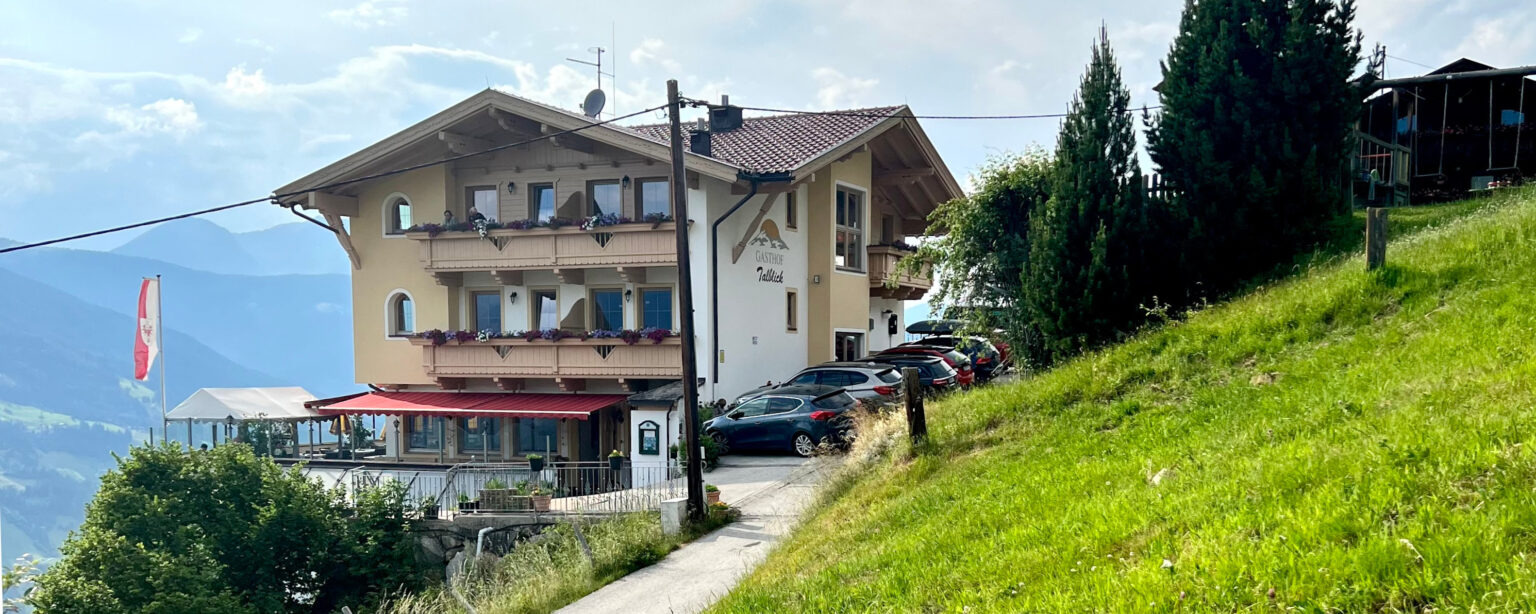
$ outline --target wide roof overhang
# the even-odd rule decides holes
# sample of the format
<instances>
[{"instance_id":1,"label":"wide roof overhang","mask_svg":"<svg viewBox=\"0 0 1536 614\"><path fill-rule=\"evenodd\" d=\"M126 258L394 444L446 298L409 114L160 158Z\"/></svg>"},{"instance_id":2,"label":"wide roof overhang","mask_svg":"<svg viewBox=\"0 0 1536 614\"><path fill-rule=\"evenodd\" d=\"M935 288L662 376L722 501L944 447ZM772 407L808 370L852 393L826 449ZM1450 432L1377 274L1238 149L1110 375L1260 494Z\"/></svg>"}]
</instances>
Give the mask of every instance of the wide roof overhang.
<instances>
[{"instance_id":1,"label":"wide roof overhang","mask_svg":"<svg viewBox=\"0 0 1536 614\"><path fill-rule=\"evenodd\" d=\"M382 391L310 403L322 415L418 415L464 417L510 417L568 419L587 420L593 412L625 401L626 395L602 394L432 392L398 392Z\"/></svg>"}]
</instances>

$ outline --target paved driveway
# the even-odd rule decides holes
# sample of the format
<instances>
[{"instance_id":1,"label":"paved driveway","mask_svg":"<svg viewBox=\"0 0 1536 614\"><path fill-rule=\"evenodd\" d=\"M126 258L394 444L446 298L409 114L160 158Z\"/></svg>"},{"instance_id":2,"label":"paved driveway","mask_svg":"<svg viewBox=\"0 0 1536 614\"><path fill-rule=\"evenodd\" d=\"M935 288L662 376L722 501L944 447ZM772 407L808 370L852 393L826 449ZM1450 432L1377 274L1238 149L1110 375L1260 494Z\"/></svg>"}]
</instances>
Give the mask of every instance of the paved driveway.
<instances>
[{"instance_id":1,"label":"paved driveway","mask_svg":"<svg viewBox=\"0 0 1536 614\"><path fill-rule=\"evenodd\" d=\"M689 614L702 611L732 589L742 577L762 561L774 543L797 524L800 514L813 497L816 485L834 466L838 459L802 459L794 457L731 455L723 458L719 468L704 474L705 482L719 487L722 500L742 510L742 518L737 522L706 535L680 548L658 563L620 579L562 609L556 614Z\"/></svg>"}]
</instances>

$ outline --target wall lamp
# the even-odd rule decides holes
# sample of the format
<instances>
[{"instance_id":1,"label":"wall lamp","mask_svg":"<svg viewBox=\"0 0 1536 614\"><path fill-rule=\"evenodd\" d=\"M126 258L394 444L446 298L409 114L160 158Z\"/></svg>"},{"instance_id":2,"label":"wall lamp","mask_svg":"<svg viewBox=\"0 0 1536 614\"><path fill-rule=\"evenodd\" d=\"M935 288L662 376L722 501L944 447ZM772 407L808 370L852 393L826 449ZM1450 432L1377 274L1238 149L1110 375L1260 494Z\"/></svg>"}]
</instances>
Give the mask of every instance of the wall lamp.
<instances>
[{"instance_id":1,"label":"wall lamp","mask_svg":"<svg viewBox=\"0 0 1536 614\"><path fill-rule=\"evenodd\" d=\"M629 189L631 185L631 178L626 174L621 180L621 184L623 189Z\"/></svg>"},{"instance_id":2,"label":"wall lamp","mask_svg":"<svg viewBox=\"0 0 1536 614\"><path fill-rule=\"evenodd\" d=\"M512 181L507 182L507 189L508 193L516 193L516 183Z\"/></svg>"},{"instance_id":3,"label":"wall lamp","mask_svg":"<svg viewBox=\"0 0 1536 614\"><path fill-rule=\"evenodd\" d=\"M631 302L632 300L633 291L627 288L624 293L624 297L626 302Z\"/></svg>"},{"instance_id":4,"label":"wall lamp","mask_svg":"<svg viewBox=\"0 0 1536 614\"><path fill-rule=\"evenodd\" d=\"M518 293L515 291L511 291L508 296L509 304L515 304L518 296Z\"/></svg>"}]
</instances>

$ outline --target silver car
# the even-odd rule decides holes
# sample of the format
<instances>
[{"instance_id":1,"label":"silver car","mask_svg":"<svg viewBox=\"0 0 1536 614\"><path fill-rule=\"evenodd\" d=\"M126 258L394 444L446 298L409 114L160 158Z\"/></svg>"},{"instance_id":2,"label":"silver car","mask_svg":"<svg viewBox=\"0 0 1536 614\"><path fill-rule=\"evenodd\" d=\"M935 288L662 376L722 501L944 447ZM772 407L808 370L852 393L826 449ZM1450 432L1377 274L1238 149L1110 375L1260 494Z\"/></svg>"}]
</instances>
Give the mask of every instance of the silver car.
<instances>
[{"instance_id":1,"label":"silver car","mask_svg":"<svg viewBox=\"0 0 1536 614\"><path fill-rule=\"evenodd\" d=\"M783 386L814 384L841 388L865 406L876 406L900 403L903 394L900 371L891 365L865 362L829 362L804 369L778 386L761 388L744 394L736 400L737 404L756 397Z\"/></svg>"}]
</instances>

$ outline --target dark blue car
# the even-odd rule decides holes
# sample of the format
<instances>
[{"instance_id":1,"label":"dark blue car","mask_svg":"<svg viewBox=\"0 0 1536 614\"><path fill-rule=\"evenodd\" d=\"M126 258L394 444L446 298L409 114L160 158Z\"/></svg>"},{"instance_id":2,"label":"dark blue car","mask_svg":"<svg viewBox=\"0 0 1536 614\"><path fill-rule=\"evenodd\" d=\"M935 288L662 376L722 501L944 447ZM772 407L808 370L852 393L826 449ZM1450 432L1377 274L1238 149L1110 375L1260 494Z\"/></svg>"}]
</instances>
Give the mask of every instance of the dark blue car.
<instances>
[{"instance_id":1,"label":"dark blue car","mask_svg":"<svg viewBox=\"0 0 1536 614\"><path fill-rule=\"evenodd\" d=\"M851 424L845 413L857 406L856 400L840 388L820 385L791 385L775 389L759 397L748 400L724 415L705 422L704 433L728 450L789 450L801 456L812 456L821 442L836 443L842 442Z\"/></svg>"}]
</instances>

